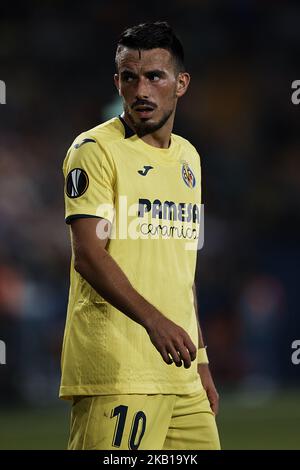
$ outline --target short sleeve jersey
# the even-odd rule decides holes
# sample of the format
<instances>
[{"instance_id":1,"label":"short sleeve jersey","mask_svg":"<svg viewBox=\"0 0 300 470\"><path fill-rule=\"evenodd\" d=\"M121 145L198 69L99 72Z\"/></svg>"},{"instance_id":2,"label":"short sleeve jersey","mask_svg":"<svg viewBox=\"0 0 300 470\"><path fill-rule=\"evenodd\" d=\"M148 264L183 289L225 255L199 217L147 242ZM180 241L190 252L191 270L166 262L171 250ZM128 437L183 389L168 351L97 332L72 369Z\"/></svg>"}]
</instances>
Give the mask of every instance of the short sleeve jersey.
<instances>
[{"instance_id":1,"label":"short sleeve jersey","mask_svg":"<svg viewBox=\"0 0 300 470\"><path fill-rule=\"evenodd\" d=\"M114 118L78 136L70 148L64 161L63 168L65 180L65 215L67 224L77 217L99 217L99 236L101 236L101 218L109 220L113 224L107 249L137 291L165 315L187 331L196 346L198 342L196 314L194 307L192 287L194 280L200 221L201 185L200 159L196 149L186 140L172 133L169 149L153 148L130 130L122 118ZM145 329L102 298L74 268L73 254L71 261L69 300L62 355L62 373L60 396L66 399L76 395L127 394L182 394L193 393L201 388L196 361L187 369L166 364L152 343Z\"/></svg>"}]
</instances>

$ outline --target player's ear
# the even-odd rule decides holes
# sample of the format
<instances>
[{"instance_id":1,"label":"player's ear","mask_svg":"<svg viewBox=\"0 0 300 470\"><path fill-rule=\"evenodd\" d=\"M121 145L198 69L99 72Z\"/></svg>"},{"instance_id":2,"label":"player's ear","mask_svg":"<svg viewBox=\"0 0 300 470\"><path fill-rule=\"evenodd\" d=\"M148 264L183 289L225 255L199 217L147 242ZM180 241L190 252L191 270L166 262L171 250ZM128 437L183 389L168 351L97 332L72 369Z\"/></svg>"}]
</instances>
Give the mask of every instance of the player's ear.
<instances>
[{"instance_id":1,"label":"player's ear","mask_svg":"<svg viewBox=\"0 0 300 470\"><path fill-rule=\"evenodd\" d=\"M121 96L120 89L119 74L115 73L114 76L114 82L120 96Z\"/></svg>"},{"instance_id":2,"label":"player's ear","mask_svg":"<svg viewBox=\"0 0 300 470\"><path fill-rule=\"evenodd\" d=\"M188 87L190 82L190 75L186 72L180 72L178 75L176 89L176 96L179 97L183 96L187 90Z\"/></svg>"}]
</instances>

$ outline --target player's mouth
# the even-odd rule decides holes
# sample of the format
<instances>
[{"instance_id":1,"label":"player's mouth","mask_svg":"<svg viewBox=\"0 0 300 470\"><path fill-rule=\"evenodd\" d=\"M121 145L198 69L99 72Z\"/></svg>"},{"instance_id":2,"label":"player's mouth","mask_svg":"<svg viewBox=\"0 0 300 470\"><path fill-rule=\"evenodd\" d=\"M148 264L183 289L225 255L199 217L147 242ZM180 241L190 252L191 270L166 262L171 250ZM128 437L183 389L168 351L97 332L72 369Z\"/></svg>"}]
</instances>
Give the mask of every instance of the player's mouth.
<instances>
[{"instance_id":1,"label":"player's mouth","mask_svg":"<svg viewBox=\"0 0 300 470\"><path fill-rule=\"evenodd\" d=\"M149 105L139 105L134 108L135 113L141 118L150 118L152 115L155 109L155 108Z\"/></svg>"}]
</instances>

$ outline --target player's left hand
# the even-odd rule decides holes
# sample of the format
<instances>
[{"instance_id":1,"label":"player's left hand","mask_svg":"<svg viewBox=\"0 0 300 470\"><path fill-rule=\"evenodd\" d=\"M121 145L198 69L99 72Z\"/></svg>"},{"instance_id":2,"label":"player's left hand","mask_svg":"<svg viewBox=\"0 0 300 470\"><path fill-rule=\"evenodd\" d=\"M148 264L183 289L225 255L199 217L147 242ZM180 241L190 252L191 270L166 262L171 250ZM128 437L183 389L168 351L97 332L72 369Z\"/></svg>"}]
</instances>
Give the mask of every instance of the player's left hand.
<instances>
[{"instance_id":1,"label":"player's left hand","mask_svg":"<svg viewBox=\"0 0 300 470\"><path fill-rule=\"evenodd\" d=\"M214 384L208 364L198 364L198 372L200 376L203 387L205 390L212 410L215 415L217 415L219 407L219 395Z\"/></svg>"}]
</instances>

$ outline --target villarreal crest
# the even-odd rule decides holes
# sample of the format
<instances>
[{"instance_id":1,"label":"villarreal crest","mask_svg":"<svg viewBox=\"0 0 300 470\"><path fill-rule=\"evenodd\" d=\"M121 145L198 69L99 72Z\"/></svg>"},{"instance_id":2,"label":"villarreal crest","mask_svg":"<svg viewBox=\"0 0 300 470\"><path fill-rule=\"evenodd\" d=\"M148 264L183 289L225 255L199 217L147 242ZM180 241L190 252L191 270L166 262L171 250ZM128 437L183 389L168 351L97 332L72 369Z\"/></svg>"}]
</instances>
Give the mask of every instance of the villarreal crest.
<instances>
[{"instance_id":1,"label":"villarreal crest","mask_svg":"<svg viewBox=\"0 0 300 470\"><path fill-rule=\"evenodd\" d=\"M182 165L182 177L186 185L191 188L195 187L196 182L195 177L188 163L187 162L183 162Z\"/></svg>"}]
</instances>

